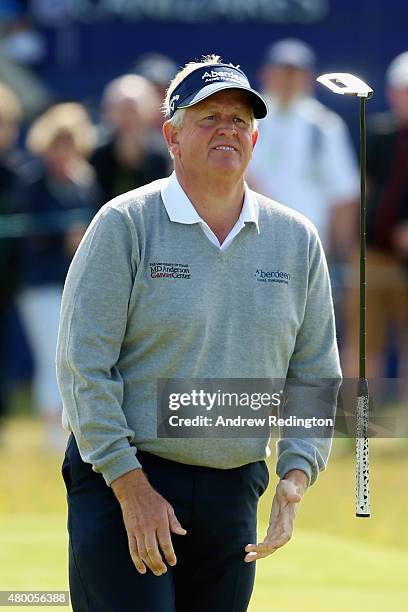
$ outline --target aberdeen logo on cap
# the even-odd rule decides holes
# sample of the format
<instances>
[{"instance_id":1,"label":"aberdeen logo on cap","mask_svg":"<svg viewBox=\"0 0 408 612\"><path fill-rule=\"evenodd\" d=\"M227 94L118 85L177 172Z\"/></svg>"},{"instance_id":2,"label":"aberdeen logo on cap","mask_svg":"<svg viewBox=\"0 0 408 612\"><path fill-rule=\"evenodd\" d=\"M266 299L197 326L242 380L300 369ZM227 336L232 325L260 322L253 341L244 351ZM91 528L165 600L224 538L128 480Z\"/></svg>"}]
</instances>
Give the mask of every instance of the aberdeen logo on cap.
<instances>
[{"instance_id":1,"label":"aberdeen logo on cap","mask_svg":"<svg viewBox=\"0 0 408 612\"><path fill-rule=\"evenodd\" d=\"M244 84L249 86L248 80L245 77L238 74L236 72L224 70L211 70L211 72L207 71L202 75L201 79L205 82L211 82L215 80L222 80L227 81L240 82Z\"/></svg>"}]
</instances>

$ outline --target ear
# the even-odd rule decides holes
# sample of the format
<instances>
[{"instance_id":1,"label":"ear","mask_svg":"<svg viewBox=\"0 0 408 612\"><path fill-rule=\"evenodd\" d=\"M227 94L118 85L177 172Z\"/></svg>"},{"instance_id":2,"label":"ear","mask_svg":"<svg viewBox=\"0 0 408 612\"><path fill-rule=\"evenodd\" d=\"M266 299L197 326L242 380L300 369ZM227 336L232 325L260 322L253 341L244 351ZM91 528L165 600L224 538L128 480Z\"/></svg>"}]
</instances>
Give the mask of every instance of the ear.
<instances>
[{"instance_id":1,"label":"ear","mask_svg":"<svg viewBox=\"0 0 408 612\"><path fill-rule=\"evenodd\" d=\"M179 151L179 131L168 119L163 125L162 132L169 151L176 158Z\"/></svg>"},{"instance_id":2,"label":"ear","mask_svg":"<svg viewBox=\"0 0 408 612\"><path fill-rule=\"evenodd\" d=\"M259 135L259 131L257 129L252 135L252 140L253 148L254 148L258 140Z\"/></svg>"}]
</instances>

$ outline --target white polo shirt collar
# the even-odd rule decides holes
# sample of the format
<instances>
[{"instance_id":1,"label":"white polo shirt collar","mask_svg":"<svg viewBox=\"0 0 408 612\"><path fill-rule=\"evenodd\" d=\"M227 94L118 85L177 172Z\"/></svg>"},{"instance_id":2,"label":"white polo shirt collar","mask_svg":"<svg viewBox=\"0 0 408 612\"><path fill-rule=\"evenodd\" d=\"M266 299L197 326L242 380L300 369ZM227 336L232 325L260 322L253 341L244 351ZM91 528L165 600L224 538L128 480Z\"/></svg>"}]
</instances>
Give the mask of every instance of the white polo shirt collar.
<instances>
[{"instance_id":1,"label":"white polo shirt collar","mask_svg":"<svg viewBox=\"0 0 408 612\"><path fill-rule=\"evenodd\" d=\"M205 221L200 216L179 183L174 171L161 189L161 196L169 218L173 222L185 224L192 224L199 223L208 239L221 250L225 250L247 223L254 223L259 235L259 207L256 199L245 183L244 188L244 201L240 215L236 223L227 236L221 246L218 239Z\"/></svg>"}]
</instances>

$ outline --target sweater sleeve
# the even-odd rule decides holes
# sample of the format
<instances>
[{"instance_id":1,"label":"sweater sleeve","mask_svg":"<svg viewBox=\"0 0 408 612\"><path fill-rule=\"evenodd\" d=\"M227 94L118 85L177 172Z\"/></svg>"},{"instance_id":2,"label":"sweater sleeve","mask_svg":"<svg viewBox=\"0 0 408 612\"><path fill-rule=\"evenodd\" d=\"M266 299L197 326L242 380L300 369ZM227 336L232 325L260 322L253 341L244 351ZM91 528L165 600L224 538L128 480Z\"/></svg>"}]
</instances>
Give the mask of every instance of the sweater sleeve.
<instances>
[{"instance_id":1,"label":"sweater sleeve","mask_svg":"<svg viewBox=\"0 0 408 612\"><path fill-rule=\"evenodd\" d=\"M57 346L57 376L63 403L64 419L75 436L82 459L92 465L94 471L102 474L107 484L129 471L141 466L136 457L136 448L130 444L135 433L129 428L122 408L123 392L123 382L118 362L127 323L128 306L137 263L135 238L125 215L107 204L95 217L82 240L69 269L63 293L59 334Z\"/></svg>"},{"instance_id":2,"label":"sweater sleeve","mask_svg":"<svg viewBox=\"0 0 408 612\"><path fill-rule=\"evenodd\" d=\"M341 372L337 345L334 314L329 275L325 256L317 233L312 232L309 250L309 274L303 320L298 332L293 353L291 357L285 388L285 400L281 409L281 417L295 416L301 418L328 418L334 420L338 390L341 382ZM314 483L320 471L325 469L331 449L333 431L332 427L306 429L302 427L283 427L280 431L280 438L277 443L277 461L276 472L281 479L290 469L301 469L308 475L309 485Z\"/></svg>"}]
</instances>

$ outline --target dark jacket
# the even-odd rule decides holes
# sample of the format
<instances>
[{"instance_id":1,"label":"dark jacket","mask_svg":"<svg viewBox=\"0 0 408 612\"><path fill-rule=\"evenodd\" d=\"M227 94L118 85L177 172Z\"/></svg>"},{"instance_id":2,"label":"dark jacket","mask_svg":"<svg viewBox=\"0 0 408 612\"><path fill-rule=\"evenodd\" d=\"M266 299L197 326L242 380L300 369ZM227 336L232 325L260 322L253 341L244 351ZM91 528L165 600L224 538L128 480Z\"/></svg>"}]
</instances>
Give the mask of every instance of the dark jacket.
<instances>
[{"instance_id":1,"label":"dark jacket","mask_svg":"<svg viewBox=\"0 0 408 612\"><path fill-rule=\"evenodd\" d=\"M62 286L69 267L71 258L64 241L67 233L75 227L82 226L87 226L100 205L100 191L94 178L90 176L88 180L80 183L69 181L62 183L57 182L47 175L45 169L41 169L35 178L24 186L21 201L20 212L24 213L27 221L27 233L20 241L21 286L28 287L57 284Z\"/></svg>"},{"instance_id":2,"label":"dark jacket","mask_svg":"<svg viewBox=\"0 0 408 612\"><path fill-rule=\"evenodd\" d=\"M154 151L146 150L137 167L129 168L121 165L115 154L115 144L114 139L96 149L90 161L94 168L96 173L98 183L101 187L104 203L119 195L133 189L140 187L157 179L165 177L169 174L169 161L168 156Z\"/></svg>"},{"instance_id":3,"label":"dark jacket","mask_svg":"<svg viewBox=\"0 0 408 612\"><path fill-rule=\"evenodd\" d=\"M374 117L371 121L367 145L367 177L369 186L367 204L367 245L386 251L392 251L392 237L396 226L400 223L408 220L408 127L401 128L394 117L390 114L381 114Z\"/></svg>"}]
</instances>

